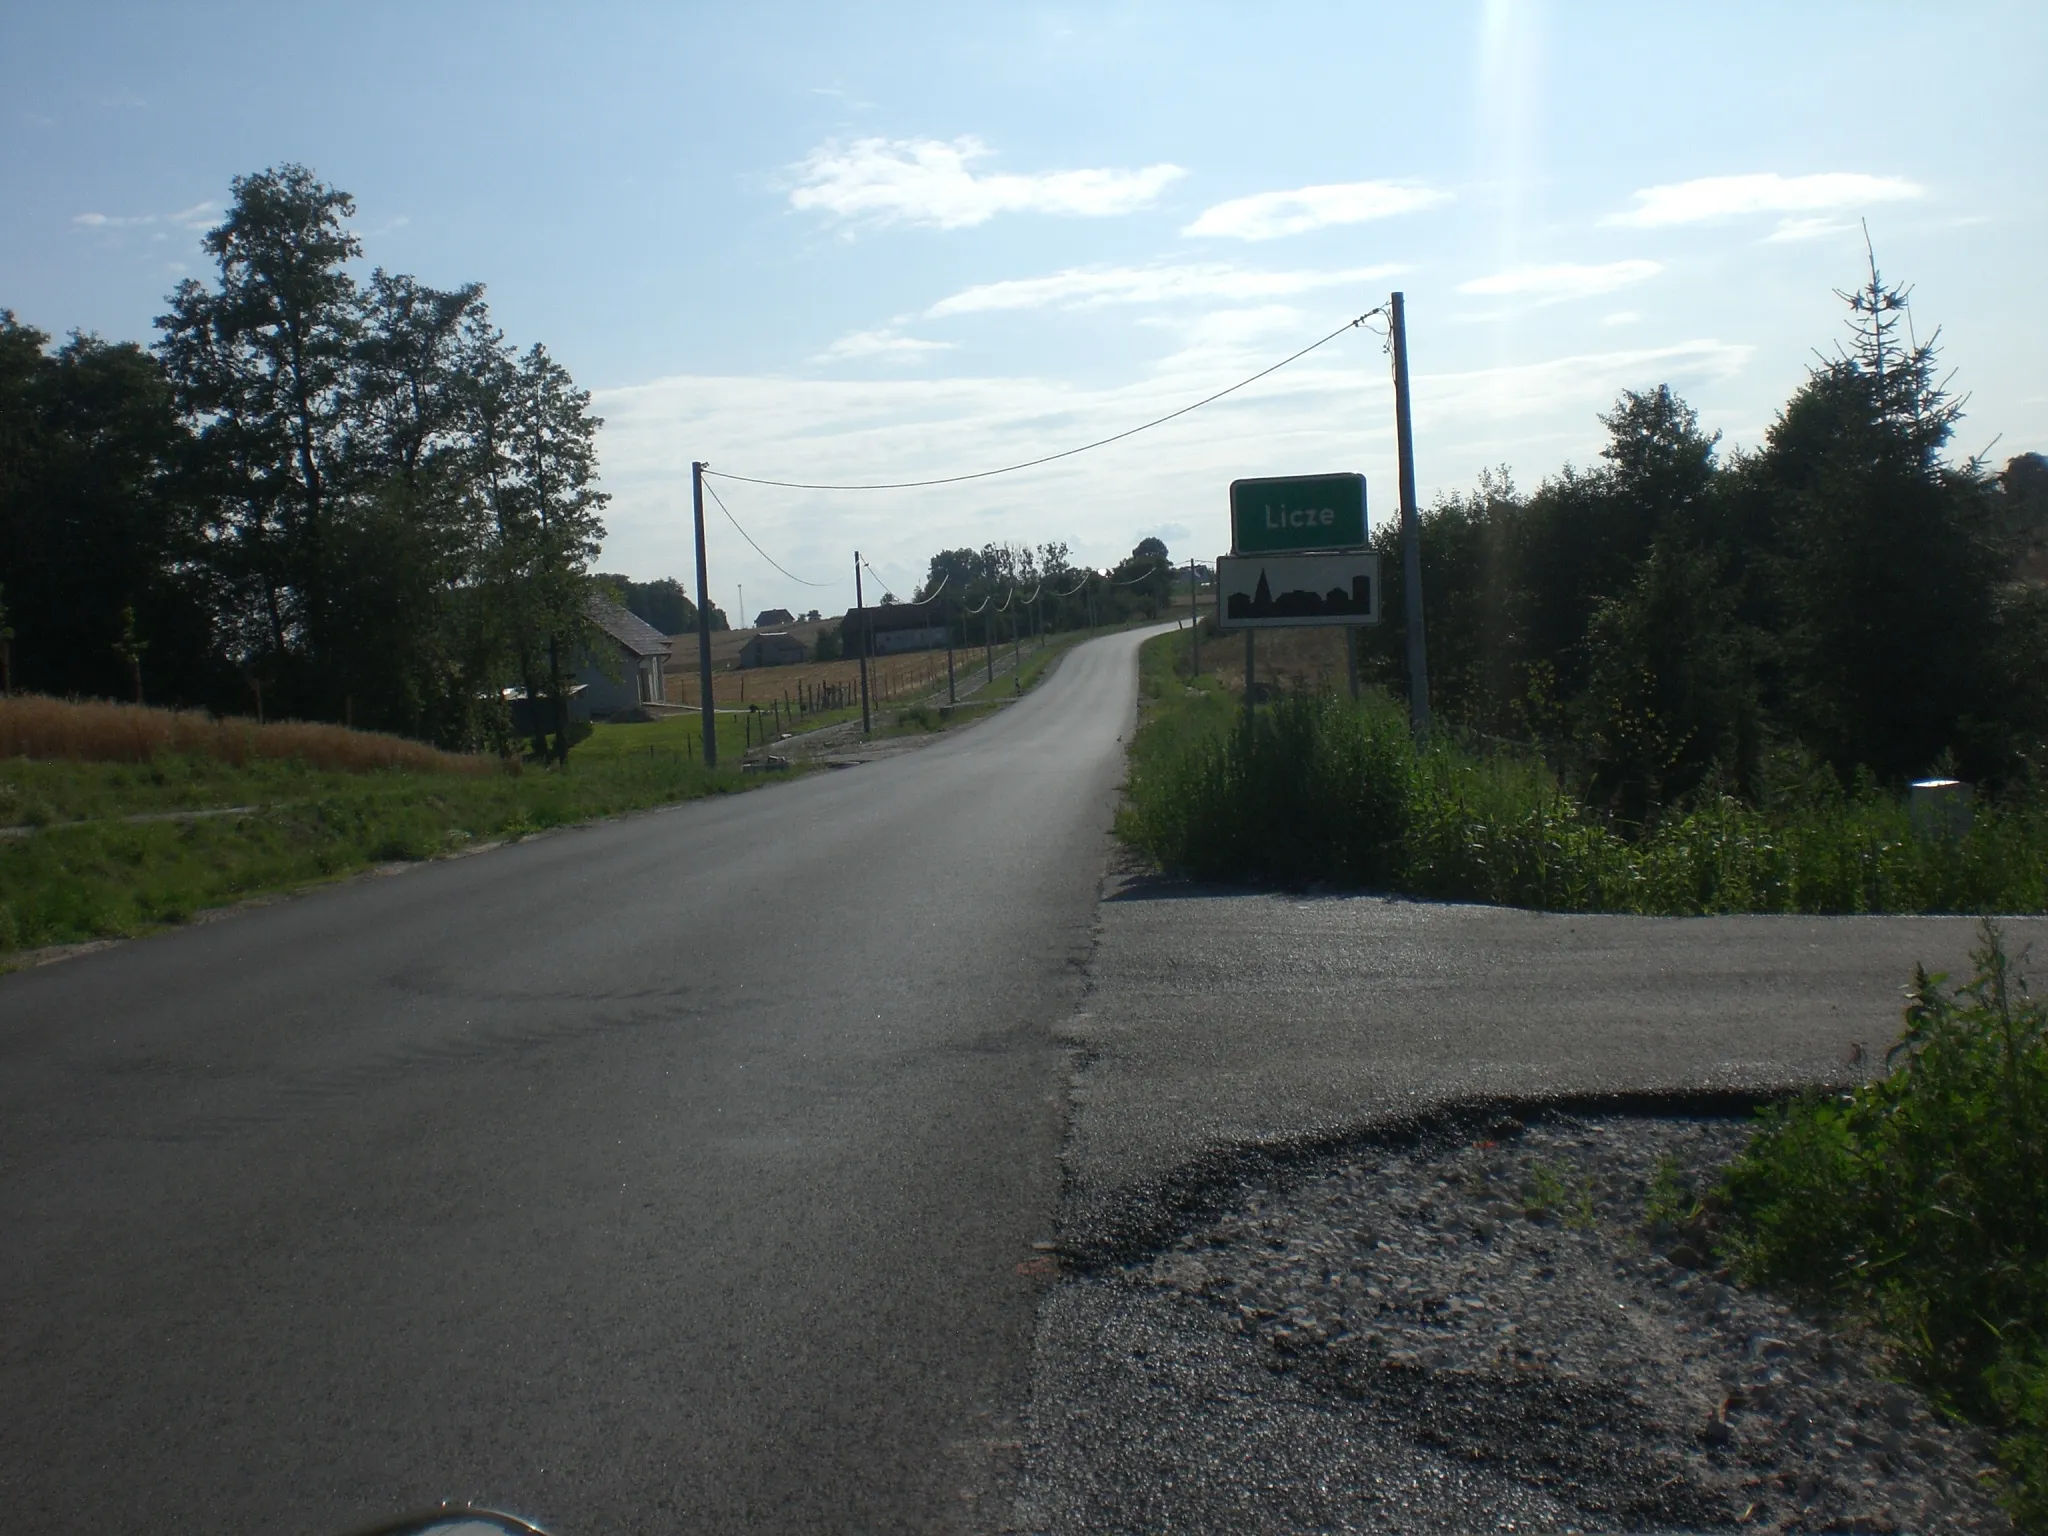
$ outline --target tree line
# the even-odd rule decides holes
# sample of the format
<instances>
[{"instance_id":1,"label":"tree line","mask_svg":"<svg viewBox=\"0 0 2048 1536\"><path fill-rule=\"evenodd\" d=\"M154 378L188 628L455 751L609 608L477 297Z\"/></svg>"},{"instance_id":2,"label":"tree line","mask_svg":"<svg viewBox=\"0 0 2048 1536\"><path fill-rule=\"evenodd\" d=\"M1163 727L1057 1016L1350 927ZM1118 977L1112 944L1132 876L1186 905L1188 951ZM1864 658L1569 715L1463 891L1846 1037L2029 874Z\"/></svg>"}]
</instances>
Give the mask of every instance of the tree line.
<instances>
[{"instance_id":1,"label":"tree line","mask_svg":"<svg viewBox=\"0 0 2048 1536\"><path fill-rule=\"evenodd\" d=\"M227 215L203 240L216 272L172 291L151 347L75 333L63 345L0 310L0 614L8 687L352 723L466 749L507 743L509 689L533 699L534 750L567 752L569 686L590 634L591 563L604 533L589 396L541 343L517 351L493 323L478 282L443 290L379 267L359 279L353 200L295 164L235 179Z\"/></svg>"},{"instance_id":2,"label":"tree line","mask_svg":"<svg viewBox=\"0 0 2048 1536\"><path fill-rule=\"evenodd\" d=\"M1938 771L2003 783L2039 772L2048 732L2048 585L2023 576L2048 536L2048 460L2026 453L1995 474L1978 459L1955 463L1946 454L1962 409L1936 374L1936 339L1911 340L1904 290L1882 283L1873 264L1867 287L1847 294L1854 342L1814 367L1753 452L1726 454L1669 387L1623 394L1603 421L1609 436L1598 467L1566 469L1524 495L1503 469L1425 511L1419 530L1432 705L1452 727L1476 738L1538 744L1577 791L1626 825L1652 822L1661 808L1722 791L1759 803L1820 776L1845 785L1864 775L1889 784ZM1364 668L1390 691L1405 694L1402 570L1397 528L1379 530L1387 624L1363 632Z\"/></svg>"}]
</instances>

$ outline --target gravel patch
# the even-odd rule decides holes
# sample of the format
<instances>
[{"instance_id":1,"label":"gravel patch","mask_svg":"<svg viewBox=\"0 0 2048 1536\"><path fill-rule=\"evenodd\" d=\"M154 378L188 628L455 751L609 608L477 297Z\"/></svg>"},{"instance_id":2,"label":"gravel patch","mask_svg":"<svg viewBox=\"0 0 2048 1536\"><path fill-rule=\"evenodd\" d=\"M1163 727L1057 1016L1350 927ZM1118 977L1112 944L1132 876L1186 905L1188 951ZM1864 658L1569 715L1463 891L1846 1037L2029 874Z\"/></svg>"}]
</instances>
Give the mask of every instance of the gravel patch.
<instances>
[{"instance_id":1,"label":"gravel patch","mask_svg":"<svg viewBox=\"0 0 2048 1536\"><path fill-rule=\"evenodd\" d=\"M1836 1331L1707 1270L1681 1233L1645 1226L1645 1206L1659 1173L1705 1185L1744 1143L1746 1124L1718 1119L1581 1116L1550 1113L1397 1145L1357 1146L1251 1179L1167 1244L1066 1278L1042 1307L1035 1364L1034 1431L1019 1484L1017 1527L1039 1532L1245 1532L1702 1531L2008 1532L1993 1496L1985 1440L1935 1417L1917 1392L1884 1379L1884 1357L1870 1337Z\"/></svg>"}]
</instances>

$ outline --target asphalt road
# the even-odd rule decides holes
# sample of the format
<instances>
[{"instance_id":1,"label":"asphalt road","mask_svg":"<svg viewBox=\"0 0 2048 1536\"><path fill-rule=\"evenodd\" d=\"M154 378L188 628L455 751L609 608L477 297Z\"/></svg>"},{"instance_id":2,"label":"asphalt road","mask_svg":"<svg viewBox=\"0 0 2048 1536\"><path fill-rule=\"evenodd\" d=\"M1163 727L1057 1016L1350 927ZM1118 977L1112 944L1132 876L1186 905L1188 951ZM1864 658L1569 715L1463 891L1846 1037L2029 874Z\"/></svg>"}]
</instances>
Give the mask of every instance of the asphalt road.
<instances>
[{"instance_id":1,"label":"asphalt road","mask_svg":"<svg viewBox=\"0 0 2048 1536\"><path fill-rule=\"evenodd\" d=\"M1106 887L1088 997L1059 1033L1077 1052L1062 1215L1069 1247L1119 1242L1156 1222L1161 1192L1229 1162L1238 1148L1322 1141L1466 1100L1765 1092L1854 1079L1877 1070L1902 1026L1903 993L1917 963L1965 980L1978 926L1974 918L1906 916L1657 918L1560 914L1369 896L1309 896L1217 890L1148 878L1114 878ZM2048 918L2002 919L2009 952L2028 960L2037 988L2048 960Z\"/></svg>"},{"instance_id":2,"label":"asphalt road","mask_svg":"<svg viewBox=\"0 0 2048 1536\"><path fill-rule=\"evenodd\" d=\"M930 748L757 793L636 817L340 887L0 980L0 1514L14 1531L326 1532L443 1498L477 1498L527 1512L574 1536L599 1532L943 1530L1002 1518L984 1502L1014 1450L1056 1192L1063 1087L1055 1025L1079 1000L1140 635L1080 647L1032 697Z\"/></svg>"}]
</instances>

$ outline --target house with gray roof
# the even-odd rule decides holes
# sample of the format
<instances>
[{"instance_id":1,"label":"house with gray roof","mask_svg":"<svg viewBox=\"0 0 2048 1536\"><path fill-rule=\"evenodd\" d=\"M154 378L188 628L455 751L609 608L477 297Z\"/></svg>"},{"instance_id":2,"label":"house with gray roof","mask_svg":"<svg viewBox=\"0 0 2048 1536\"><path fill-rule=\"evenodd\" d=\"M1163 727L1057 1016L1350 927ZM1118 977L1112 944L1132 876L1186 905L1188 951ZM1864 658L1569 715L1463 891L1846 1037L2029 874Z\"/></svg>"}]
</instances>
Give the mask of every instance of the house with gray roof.
<instances>
[{"instance_id":1,"label":"house with gray roof","mask_svg":"<svg viewBox=\"0 0 2048 1536\"><path fill-rule=\"evenodd\" d=\"M584 686L579 698L593 719L628 712L642 705L665 702L665 669L669 648L669 638L628 610L594 594L587 612L597 632L592 649L576 672L577 681Z\"/></svg>"}]
</instances>

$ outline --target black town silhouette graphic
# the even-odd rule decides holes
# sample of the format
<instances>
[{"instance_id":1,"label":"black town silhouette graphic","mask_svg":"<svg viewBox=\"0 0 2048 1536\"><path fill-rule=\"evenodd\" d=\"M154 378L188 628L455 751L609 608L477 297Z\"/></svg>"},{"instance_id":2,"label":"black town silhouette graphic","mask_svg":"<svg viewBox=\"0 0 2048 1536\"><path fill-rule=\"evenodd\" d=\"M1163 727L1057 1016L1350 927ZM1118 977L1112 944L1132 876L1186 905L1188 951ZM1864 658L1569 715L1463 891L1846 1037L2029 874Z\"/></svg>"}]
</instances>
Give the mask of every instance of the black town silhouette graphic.
<instances>
[{"instance_id":1,"label":"black town silhouette graphic","mask_svg":"<svg viewBox=\"0 0 2048 1536\"><path fill-rule=\"evenodd\" d=\"M1248 597L1242 592L1230 593L1225 604L1226 620L1289 618L1328 618L1372 615L1371 575L1354 574L1349 594L1338 586L1323 592L1298 588L1284 591L1276 596L1272 593L1266 571L1261 569L1254 593Z\"/></svg>"}]
</instances>

